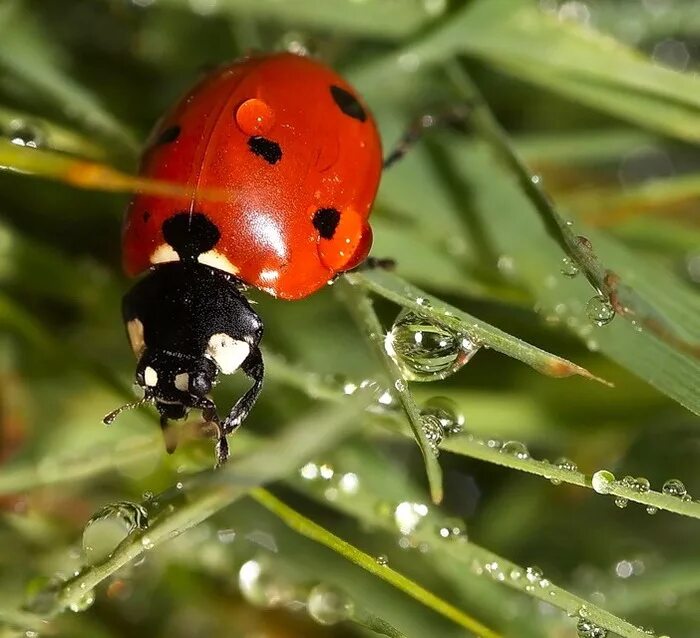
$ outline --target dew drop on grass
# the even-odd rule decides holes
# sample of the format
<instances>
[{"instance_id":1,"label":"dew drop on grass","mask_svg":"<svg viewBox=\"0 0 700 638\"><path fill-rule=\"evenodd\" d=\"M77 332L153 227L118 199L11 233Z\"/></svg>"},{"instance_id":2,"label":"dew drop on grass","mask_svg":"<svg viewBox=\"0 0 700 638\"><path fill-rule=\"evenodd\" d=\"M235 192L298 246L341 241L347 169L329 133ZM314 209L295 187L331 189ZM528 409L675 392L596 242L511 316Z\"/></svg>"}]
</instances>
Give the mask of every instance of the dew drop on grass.
<instances>
[{"instance_id":1,"label":"dew drop on grass","mask_svg":"<svg viewBox=\"0 0 700 638\"><path fill-rule=\"evenodd\" d=\"M586 313L589 319L597 326L602 327L610 323L615 316L615 311L608 299L601 295L596 295L589 300L586 306Z\"/></svg>"},{"instance_id":2,"label":"dew drop on grass","mask_svg":"<svg viewBox=\"0 0 700 638\"><path fill-rule=\"evenodd\" d=\"M579 269L575 262L569 257L564 257L562 260L561 274L568 278L573 278L577 276L579 272Z\"/></svg>"},{"instance_id":3,"label":"dew drop on grass","mask_svg":"<svg viewBox=\"0 0 700 638\"><path fill-rule=\"evenodd\" d=\"M16 119L11 121L1 129L2 135L8 139L15 145L30 148L38 148L44 145L45 139L45 133L39 125L35 123L31 123L20 119Z\"/></svg>"},{"instance_id":4,"label":"dew drop on grass","mask_svg":"<svg viewBox=\"0 0 700 638\"><path fill-rule=\"evenodd\" d=\"M572 472L578 472L578 467L576 463L566 457L560 457L554 461L554 466L561 470Z\"/></svg>"},{"instance_id":5,"label":"dew drop on grass","mask_svg":"<svg viewBox=\"0 0 700 638\"><path fill-rule=\"evenodd\" d=\"M687 491L685 486L680 480L676 479L669 479L663 484L662 488L662 492L667 495L676 497L683 498L687 496Z\"/></svg>"},{"instance_id":6,"label":"dew drop on grass","mask_svg":"<svg viewBox=\"0 0 700 638\"><path fill-rule=\"evenodd\" d=\"M405 308L400 313L386 336L384 344L387 354L396 362L405 378L412 381L428 382L444 379L458 370L469 361L479 349L479 345L473 342L467 335L458 333L448 326L422 316Z\"/></svg>"},{"instance_id":7,"label":"dew drop on grass","mask_svg":"<svg viewBox=\"0 0 700 638\"><path fill-rule=\"evenodd\" d=\"M525 444L519 441L512 440L504 443L500 448L501 453L512 456L520 460L525 460L530 458L529 450Z\"/></svg>"},{"instance_id":8,"label":"dew drop on grass","mask_svg":"<svg viewBox=\"0 0 700 638\"><path fill-rule=\"evenodd\" d=\"M647 506L646 509L647 514L651 515L655 515L658 511L658 508L654 506Z\"/></svg>"},{"instance_id":9,"label":"dew drop on grass","mask_svg":"<svg viewBox=\"0 0 700 638\"><path fill-rule=\"evenodd\" d=\"M309 593L307 601L307 610L312 619L323 625L333 625L352 617L354 610L354 604L352 600L346 593L339 589L328 584L321 583L313 587Z\"/></svg>"},{"instance_id":10,"label":"dew drop on grass","mask_svg":"<svg viewBox=\"0 0 700 638\"><path fill-rule=\"evenodd\" d=\"M622 479L621 484L625 487L639 493L647 493L650 489L650 484L648 480L644 477L640 477L636 478L632 476L627 476Z\"/></svg>"},{"instance_id":11,"label":"dew drop on grass","mask_svg":"<svg viewBox=\"0 0 700 638\"><path fill-rule=\"evenodd\" d=\"M459 410L455 402L447 397L436 396L429 399L423 404L420 413L422 417L427 416L431 416L438 419L445 437L453 436L462 433L465 421L465 417Z\"/></svg>"},{"instance_id":12,"label":"dew drop on grass","mask_svg":"<svg viewBox=\"0 0 700 638\"><path fill-rule=\"evenodd\" d=\"M94 590L89 590L83 594L78 598L72 601L69 605L70 610L77 613L85 611L90 608L95 601L95 594Z\"/></svg>"},{"instance_id":13,"label":"dew drop on grass","mask_svg":"<svg viewBox=\"0 0 700 638\"><path fill-rule=\"evenodd\" d=\"M388 557L384 554L379 554L381 555L376 556L375 561L381 566L387 566L389 563Z\"/></svg>"},{"instance_id":14,"label":"dew drop on grass","mask_svg":"<svg viewBox=\"0 0 700 638\"><path fill-rule=\"evenodd\" d=\"M435 456L439 456L439 447L445 436L443 428L439 419L435 416L429 414L420 416L420 423L427 440L429 446L432 452Z\"/></svg>"},{"instance_id":15,"label":"dew drop on grass","mask_svg":"<svg viewBox=\"0 0 700 638\"><path fill-rule=\"evenodd\" d=\"M614 485L616 480L614 474L607 470L599 470L592 475L592 486L595 491L600 494L609 494Z\"/></svg>"},{"instance_id":16,"label":"dew drop on grass","mask_svg":"<svg viewBox=\"0 0 700 638\"><path fill-rule=\"evenodd\" d=\"M451 518L443 521L443 523L438 526L438 536L442 539L452 541L459 541L463 542L467 540L467 532L465 523L461 519L455 518Z\"/></svg>"},{"instance_id":17,"label":"dew drop on grass","mask_svg":"<svg viewBox=\"0 0 700 638\"><path fill-rule=\"evenodd\" d=\"M623 508L627 507L628 503L628 499L627 499L623 497L616 497L614 501L614 504L619 508Z\"/></svg>"},{"instance_id":18,"label":"dew drop on grass","mask_svg":"<svg viewBox=\"0 0 700 638\"><path fill-rule=\"evenodd\" d=\"M127 501L120 501L105 506L96 512L90 519L84 529L82 537L82 547L86 562L91 565L103 560L113 553L119 544L132 533L137 530L142 530L148 528L148 513L141 505Z\"/></svg>"},{"instance_id":19,"label":"dew drop on grass","mask_svg":"<svg viewBox=\"0 0 700 638\"><path fill-rule=\"evenodd\" d=\"M243 598L253 605L263 608L276 607L293 600L295 596L295 591L293 586L280 576L279 571L265 556L259 558L251 559L242 565L238 574L238 582L240 591Z\"/></svg>"},{"instance_id":20,"label":"dew drop on grass","mask_svg":"<svg viewBox=\"0 0 700 638\"><path fill-rule=\"evenodd\" d=\"M577 625L577 632L578 638L606 638L608 634L607 630L586 618L579 618Z\"/></svg>"}]
</instances>

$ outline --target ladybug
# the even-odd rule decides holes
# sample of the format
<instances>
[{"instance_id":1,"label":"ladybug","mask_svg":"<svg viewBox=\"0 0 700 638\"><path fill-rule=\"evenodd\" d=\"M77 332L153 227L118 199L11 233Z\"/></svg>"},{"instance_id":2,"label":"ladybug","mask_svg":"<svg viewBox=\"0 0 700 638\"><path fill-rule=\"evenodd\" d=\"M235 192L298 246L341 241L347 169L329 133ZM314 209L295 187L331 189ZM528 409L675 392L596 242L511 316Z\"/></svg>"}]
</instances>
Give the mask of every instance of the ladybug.
<instances>
[{"instance_id":1,"label":"ladybug","mask_svg":"<svg viewBox=\"0 0 700 638\"><path fill-rule=\"evenodd\" d=\"M248 285L288 301L310 296L338 275L363 263L373 242L368 219L383 169L381 143L374 119L353 87L331 69L308 57L285 53L250 56L210 72L164 115L149 138L141 161L140 176L183 185L182 196L138 194L128 206L123 231L123 266L129 276L141 276L123 299L122 310L129 341L138 361L135 379L144 392L143 400L114 411L104 419L109 424L121 410L150 401L157 408L164 432L170 419L183 419L192 408L201 410L204 420L217 426L217 466L228 458L227 436L244 421L259 396L263 384L264 364L259 347L264 325L244 294ZM230 375L239 369L252 379L252 385L222 420L209 394L219 375Z\"/></svg>"}]
</instances>

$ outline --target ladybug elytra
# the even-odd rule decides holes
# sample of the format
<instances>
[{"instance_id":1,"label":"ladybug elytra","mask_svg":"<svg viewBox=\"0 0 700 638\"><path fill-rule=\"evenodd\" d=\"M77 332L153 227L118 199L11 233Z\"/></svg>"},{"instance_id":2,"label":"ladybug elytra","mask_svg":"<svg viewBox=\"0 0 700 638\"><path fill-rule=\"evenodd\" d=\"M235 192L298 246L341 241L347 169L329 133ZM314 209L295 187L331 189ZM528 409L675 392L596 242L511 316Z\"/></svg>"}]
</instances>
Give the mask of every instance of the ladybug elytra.
<instances>
[{"instance_id":1,"label":"ladybug elytra","mask_svg":"<svg viewBox=\"0 0 700 638\"><path fill-rule=\"evenodd\" d=\"M154 402L165 430L170 419L183 419L191 408L201 409L204 419L218 425L217 462L222 463L228 456L226 437L245 420L261 390L265 368L259 347L264 326L243 293L247 284L286 300L301 299L317 291L338 274L358 266L367 256L373 239L368 220L382 170L381 144L375 122L353 88L332 70L309 58L286 53L249 57L210 72L161 119L150 138L143 155L140 176L184 185L186 194L181 196L137 195L127 209L123 239L123 265L129 276L143 275L123 299L123 314L131 347L138 358L136 381L145 393L141 402ZM219 374L231 374L240 368L254 383L233 407L227 417L221 419L209 394ZM228 193L220 199L206 196L213 191ZM111 422L121 409L105 418Z\"/></svg>"}]
</instances>

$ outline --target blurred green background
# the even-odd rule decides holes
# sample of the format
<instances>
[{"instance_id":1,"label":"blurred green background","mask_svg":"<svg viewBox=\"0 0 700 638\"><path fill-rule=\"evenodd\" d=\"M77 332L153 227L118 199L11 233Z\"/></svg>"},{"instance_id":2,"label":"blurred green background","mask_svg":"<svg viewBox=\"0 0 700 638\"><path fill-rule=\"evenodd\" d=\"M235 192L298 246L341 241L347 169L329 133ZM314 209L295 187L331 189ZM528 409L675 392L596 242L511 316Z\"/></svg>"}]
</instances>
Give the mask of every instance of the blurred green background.
<instances>
[{"instance_id":1,"label":"blurred green background","mask_svg":"<svg viewBox=\"0 0 700 638\"><path fill-rule=\"evenodd\" d=\"M0 636L227 636L265 638L384 635L585 638L697 635L700 616L699 494L700 332L700 163L696 145L700 139L699 14L696 0L254 0L1 0L0 10L0 180ZM317 56L348 77L376 115L388 150L416 117L468 103L473 115L462 126L431 130L408 157L384 175L373 216L376 256L396 259L396 271L354 275L299 303L253 294L266 325L267 382L259 404L231 445L235 459L224 473L211 472L212 442L200 438L194 414L174 455L166 456L152 409L126 413L109 429L100 424L104 414L131 397L133 362L119 317L119 300L129 284L119 270L120 222L129 195L62 184L76 157L133 172L139 146L158 117L205 69L251 50L285 50ZM219 404L230 405L246 386L236 377L215 390ZM414 331L439 336L448 346L410 349ZM446 378L429 383L410 382L417 368L439 366ZM444 501L432 504L424 460L408 426L420 431L434 497L443 485ZM459 370L452 362L465 338L479 352ZM398 345L398 369L381 347L386 330ZM597 383L547 352L574 362L615 386ZM595 323L615 305L617 317Z\"/></svg>"}]
</instances>

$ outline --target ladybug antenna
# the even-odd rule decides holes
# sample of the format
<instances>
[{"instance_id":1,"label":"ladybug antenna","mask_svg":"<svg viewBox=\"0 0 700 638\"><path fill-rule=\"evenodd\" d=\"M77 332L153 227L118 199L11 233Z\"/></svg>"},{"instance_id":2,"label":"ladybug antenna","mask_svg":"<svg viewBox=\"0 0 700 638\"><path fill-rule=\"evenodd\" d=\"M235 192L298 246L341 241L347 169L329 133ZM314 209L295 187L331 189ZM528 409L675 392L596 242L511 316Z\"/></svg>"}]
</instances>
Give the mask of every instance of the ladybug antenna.
<instances>
[{"instance_id":1,"label":"ladybug antenna","mask_svg":"<svg viewBox=\"0 0 700 638\"><path fill-rule=\"evenodd\" d=\"M138 401L134 402L130 402L125 404L114 410L108 414L103 418L103 423L106 425L111 425L114 421L122 412L130 409L134 409L139 407L151 400L149 396L145 396Z\"/></svg>"}]
</instances>

